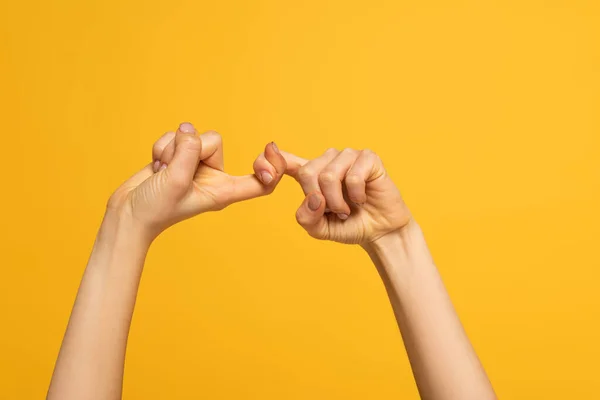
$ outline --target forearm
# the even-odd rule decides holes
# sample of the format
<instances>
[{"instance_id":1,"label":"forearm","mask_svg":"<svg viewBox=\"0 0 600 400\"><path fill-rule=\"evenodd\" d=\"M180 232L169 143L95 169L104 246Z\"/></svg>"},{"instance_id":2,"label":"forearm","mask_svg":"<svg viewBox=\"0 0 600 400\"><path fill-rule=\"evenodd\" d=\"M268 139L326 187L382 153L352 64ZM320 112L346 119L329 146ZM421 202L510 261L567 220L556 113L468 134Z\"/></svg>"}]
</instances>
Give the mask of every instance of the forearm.
<instances>
[{"instance_id":1,"label":"forearm","mask_svg":"<svg viewBox=\"0 0 600 400\"><path fill-rule=\"evenodd\" d=\"M387 235L366 248L377 268L385 284L406 348L420 394L422 398L439 400L454 399L466 400L473 399L481 400L496 399L491 385L466 335L428 250L420 229L416 223L412 222L399 233Z\"/></svg>"},{"instance_id":2,"label":"forearm","mask_svg":"<svg viewBox=\"0 0 600 400\"><path fill-rule=\"evenodd\" d=\"M97 238L80 286L57 362L48 394L48 400L89 399L120 399L121 393L126 343L143 265L150 240L141 237L132 220L118 216L110 209L106 215Z\"/></svg>"}]
</instances>

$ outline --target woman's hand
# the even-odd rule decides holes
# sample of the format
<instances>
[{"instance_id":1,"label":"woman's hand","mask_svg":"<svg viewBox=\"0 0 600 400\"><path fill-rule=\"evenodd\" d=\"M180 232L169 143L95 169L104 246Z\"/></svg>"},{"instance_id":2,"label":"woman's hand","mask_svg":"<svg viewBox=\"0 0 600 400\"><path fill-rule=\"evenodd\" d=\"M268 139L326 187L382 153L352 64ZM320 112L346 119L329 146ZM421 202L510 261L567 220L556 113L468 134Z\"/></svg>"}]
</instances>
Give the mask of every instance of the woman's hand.
<instances>
[{"instance_id":1,"label":"woman's hand","mask_svg":"<svg viewBox=\"0 0 600 400\"><path fill-rule=\"evenodd\" d=\"M330 149L318 158L309 161L282 151L287 163L286 173L298 180L306 196L296 214L297 221L312 237L346 243L361 244L373 261L385 285L407 352L421 399L476 399L495 400L496 396L484 370L461 325L430 254L420 229L414 221L397 188L388 175L379 157L373 151L348 149L341 151Z\"/></svg>"},{"instance_id":2,"label":"woman's hand","mask_svg":"<svg viewBox=\"0 0 600 400\"><path fill-rule=\"evenodd\" d=\"M345 149L341 151L329 149L323 155L310 161L288 153L282 152L287 163L286 173L296 179L302 188L306 197L296 213L297 222L313 237L337 242L367 245L389 233L398 231L410 222L411 216L397 188L387 173L380 158L370 150Z\"/></svg>"},{"instance_id":3,"label":"woman's hand","mask_svg":"<svg viewBox=\"0 0 600 400\"><path fill-rule=\"evenodd\" d=\"M215 132L209 132L199 135L190 123L182 123L176 132L168 132L155 143L152 150L153 162L125 182L110 198L107 208L129 214L152 238L168 227L182 220L207 211L213 211L222 209L233 203L265 195L271 193L281 178L286 168L286 162L274 143L267 144L264 152L255 163L256 175L232 176L224 172L223 149L221 136Z\"/></svg>"}]
</instances>

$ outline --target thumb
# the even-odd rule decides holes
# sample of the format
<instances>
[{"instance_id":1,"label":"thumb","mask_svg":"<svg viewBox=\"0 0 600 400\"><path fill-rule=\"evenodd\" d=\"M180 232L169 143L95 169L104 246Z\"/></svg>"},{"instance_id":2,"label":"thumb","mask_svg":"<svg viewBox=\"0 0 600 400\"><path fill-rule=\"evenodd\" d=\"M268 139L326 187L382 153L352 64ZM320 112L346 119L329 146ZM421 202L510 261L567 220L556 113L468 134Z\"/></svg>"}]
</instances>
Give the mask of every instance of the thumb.
<instances>
[{"instance_id":1,"label":"thumb","mask_svg":"<svg viewBox=\"0 0 600 400\"><path fill-rule=\"evenodd\" d=\"M296 220L307 232L311 236L320 239L325 239L328 235L328 222L325 216L325 208L326 202L322 194L318 192L314 192L307 195L303 202L296 212Z\"/></svg>"},{"instance_id":2,"label":"thumb","mask_svg":"<svg viewBox=\"0 0 600 400\"><path fill-rule=\"evenodd\" d=\"M178 187L189 188L194 177L197 169L200 162L202 149L202 140L193 134L181 133L176 135L174 140L175 146L173 158L166 168L167 176L167 182Z\"/></svg>"}]
</instances>

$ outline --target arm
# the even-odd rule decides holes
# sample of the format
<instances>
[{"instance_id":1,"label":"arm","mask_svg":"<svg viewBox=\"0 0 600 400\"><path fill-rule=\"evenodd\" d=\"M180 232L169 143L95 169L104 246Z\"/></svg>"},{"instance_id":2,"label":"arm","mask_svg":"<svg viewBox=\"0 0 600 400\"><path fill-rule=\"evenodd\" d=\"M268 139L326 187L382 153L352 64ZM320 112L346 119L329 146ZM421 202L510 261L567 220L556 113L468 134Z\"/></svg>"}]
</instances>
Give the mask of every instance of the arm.
<instances>
[{"instance_id":1,"label":"arm","mask_svg":"<svg viewBox=\"0 0 600 400\"><path fill-rule=\"evenodd\" d=\"M416 223L412 222L406 228L383 237L365 247L376 267L384 283L399 327L401 332L420 395L424 399L472 399L483 400L496 398L491 385L481 364L463 329L439 274L428 251L423 235Z\"/></svg>"},{"instance_id":2,"label":"arm","mask_svg":"<svg viewBox=\"0 0 600 400\"><path fill-rule=\"evenodd\" d=\"M56 365L47 399L120 399L121 393L126 344L144 261L149 244L148 240L140 235L140 229L128 218L109 210L102 224L80 286Z\"/></svg>"},{"instance_id":3,"label":"arm","mask_svg":"<svg viewBox=\"0 0 600 400\"><path fill-rule=\"evenodd\" d=\"M480 400L495 399L494 391L461 325L428 250L420 229L412 217L397 188L388 175L379 157L373 151L348 149L341 151L330 149L321 156L310 161L284 152L288 167L286 172L298 181L306 196L296 215L299 224L312 236L318 239L361 245L368 253L376 266L384 283L400 329L421 397L430 400Z\"/></svg>"},{"instance_id":4,"label":"arm","mask_svg":"<svg viewBox=\"0 0 600 400\"><path fill-rule=\"evenodd\" d=\"M220 136L212 131L199 136L190 124L184 122L177 132L169 132L156 142L153 149L153 162L124 183L112 196L82 280L63 341L47 396L47 400L108 400L121 398L126 345L143 265L150 244L161 231L182 220L204 212L222 209L230 204L270 193L279 181L285 169L285 161L273 143L266 146L265 152L255 165L255 175L231 176L223 172L223 156Z\"/></svg>"}]
</instances>

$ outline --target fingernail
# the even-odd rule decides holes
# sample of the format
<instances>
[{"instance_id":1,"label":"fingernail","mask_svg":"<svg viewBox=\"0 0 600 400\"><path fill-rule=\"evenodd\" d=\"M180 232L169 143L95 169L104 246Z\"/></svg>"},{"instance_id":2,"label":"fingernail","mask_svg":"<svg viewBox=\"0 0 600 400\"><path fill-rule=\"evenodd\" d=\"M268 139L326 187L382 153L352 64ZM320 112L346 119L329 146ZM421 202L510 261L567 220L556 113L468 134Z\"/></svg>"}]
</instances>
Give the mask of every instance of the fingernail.
<instances>
[{"instance_id":1,"label":"fingernail","mask_svg":"<svg viewBox=\"0 0 600 400\"><path fill-rule=\"evenodd\" d=\"M159 171L161 171L167 168L167 164L163 163L162 164L159 169Z\"/></svg>"},{"instance_id":2,"label":"fingernail","mask_svg":"<svg viewBox=\"0 0 600 400\"><path fill-rule=\"evenodd\" d=\"M155 173L158 172L160 165L161 162L159 160L155 160L157 161L154 161L153 166L153 170Z\"/></svg>"},{"instance_id":3,"label":"fingernail","mask_svg":"<svg viewBox=\"0 0 600 400\"><path fill-rule=\"evenodd\" d=\"M180 132L185 133L194 133L195 129L191 123L187 122L184 122L180 124L179 128Z\"/></svg>"},{"instance_id":4,"label":"fingernail","mask_svg":"<svg viewBox=\"0 0 600 400\"><path fill-rule=\"evenodd\" d=\"M348 219L348 215L343 213L339 214L337 214L338 218L342 219L340 220L344 220Z\"/></svg>"},{"instance_id":5,"label":"fingernail","mask_svg":"<svg viewBox=\"0 0 600 400\"><path fill-rule=\"evenodd\" d=\"M280 154L280 152L276 144L274 143L276 142L272 142L272 144L273 148L276 153Z\"/></svg>"},{"instance_id":6,"label":"fingernail","mask_svg":"<svg viewBox=\"0 0 600 400\"><path fill-rule=\"evenodd\" d=\"M317 211L319 208L321 204L321 200L319 196L315 194L311 194L309 199L308 204L309 209L313 211Z\"/></svg>"},{"instance_id":7,"label":"fingernail","mask_svg":"<svg viewBox=\"0 0 600 400\"><path fill-rule=\"evenodd\" d=\"M262 179L263 183L268 184L273 180L273 176L270 173L266 172L262 172L261 175L261 181Z\"/></svg>"}]
</instances>

